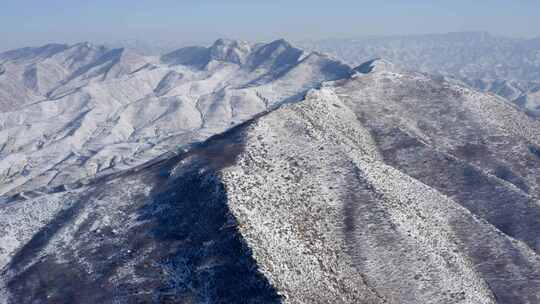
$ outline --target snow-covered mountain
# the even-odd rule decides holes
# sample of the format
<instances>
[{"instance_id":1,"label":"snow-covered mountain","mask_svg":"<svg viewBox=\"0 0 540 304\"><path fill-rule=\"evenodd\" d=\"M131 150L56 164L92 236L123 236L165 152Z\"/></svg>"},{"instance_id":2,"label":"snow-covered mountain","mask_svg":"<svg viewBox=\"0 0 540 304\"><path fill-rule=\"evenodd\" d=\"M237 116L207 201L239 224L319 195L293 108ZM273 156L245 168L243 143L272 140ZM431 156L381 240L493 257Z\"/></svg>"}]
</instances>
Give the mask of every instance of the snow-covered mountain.
<instances>
[{"instance_id":1,"label":"snow-covered mountain","mask_svg":"<svg viewBox=\"0 0 540 304\"><path fill-rule=\"evenodd\" d=\"M141 56L135 52L83 44L72 46L54 45L2 54L2 91L21 98L7 101L0 114L0 168L4 169L0 199L0 303L406 303L540 303L540 123L503 98L475 90L460 81L414 72L386 60L370 60L354 68L318 53L306 53L281 40L264 45L231 40L218 40L210 47L187 47L158 57ZM81 50L80 63L72 57L74 47Z\"/></svg>"},{"instance_id":2,"label":"snow-covered mountain","mask_svg":"<svg viewBox=\"0 0 540 304\"><path fill-rule=\"evenodd\" d=\"M485 32L459 32L457 33L403 36L377 36L354 39L332 39L297 42L304 49L320 51L331 55L353 65L358 65L374 58L383 58L410 70L419 71L453 78L473 86L474 88L497 94L512 101L534 116L540 116L540 102L538 96L540 81L540 39L520 39L495 36Z\"/></svg>"},{"instance_id":3,"label":"snow-covered mountain","mask_svg":"<svg viewBox=\"0 0 540 304\"><path fill-rule=\"evenodd\" d=\"M28 190L48 191L53 188L112 170L125 169L149 160L161 154L204 139L284 102L297 100L309 89L316 87L323 81L345 77L351 72L348 66L316 53L306 53L281 40L269 44L251 45L245 42L229 40L218 40L210 47L193 47L183 48L160 57L145 57L126 49L110 49L85 43L74 45L48 45L38 48L26 48L0 54L1 69L0 82L0 194L13 194Z\"/></svg>"},{"instance_id":4,"label":"snow-covered mountain","mask_svg":"<svg viewBox=\"0 0 540 304\"><path fill-rule=\"evenodd\" d=\"M503 97L514 103L527 113L534 117L540 117L540 80L532 81L509 80L499 79L495 80L477 79L463 79L462 82L476 89L486 92L490 92Z\"/></svg>"}]
</instances>

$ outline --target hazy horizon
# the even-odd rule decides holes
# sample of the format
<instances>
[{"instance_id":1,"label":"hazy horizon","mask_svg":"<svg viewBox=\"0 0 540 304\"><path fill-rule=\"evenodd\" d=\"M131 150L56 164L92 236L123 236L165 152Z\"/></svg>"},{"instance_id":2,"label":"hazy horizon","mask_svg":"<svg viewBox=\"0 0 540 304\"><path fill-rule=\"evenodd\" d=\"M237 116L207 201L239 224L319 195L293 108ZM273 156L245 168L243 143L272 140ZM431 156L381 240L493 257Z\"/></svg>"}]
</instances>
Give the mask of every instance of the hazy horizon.
<instances>
[{"instance_id":1,"label":"hazy horizon","mask_svg":"<svg viewBox=\"0 0 540 304\"><path fill-rule=\"evenodd\" d=\"M477 31L486 31L498 36L529 38L540 36L540 3L530 0L511 2L496 0L489 1L479 0L472 3L462 0L443 3L421 0L404 2L392 1L383 4L370 1L356 1L348 0L330 3L326 2L301 0L290 2L279 0L268 3L260 1L234 0L225 3L211 0L193 1L151 1L145 0L134 3L124 0L111 2L102 0L87 2L59 0L32 3L7 0L3 5L0 17L0 51L28 46L36 46L54 42L70 44L83 41L101 43L128 40L180 44L207 43L219 38L231 38L252 41L267 41L282 38L292 41L333 38L353 38L369 36L395 36Z\"/></svg>"},{"instance_id":2,"label":"hazy horizon","mask_svg":"<svg viewBox=\"0 0 540 304\"><path fill-rule=\"evenodd\" d=\"M294 44L296 42L320 41L337 39L352 40L359 39L405 37L427 36L434 35L445 35L461 33L487 33L493 36L512 39L517 39L530 40L540 38L540 36L526 37L504 35L487 31L472 31L446 32L431 32L412 34L381 34L377 35L373 34L369 34L353 36L345 36L341 37L335 36L295 39L286 38L277 36L269 39L260 40L246 39L224 35L206 39L196 40L185 39L171 40L164 39L160 40L147 39L143 38L127 37L123 39L109 40L78 40L68 41L54 40L44 41L34 44L25 44L7 48L0 46L0 52L3 52L28 47L38 47L50 44L61 44L72 45L80 43L91 43L95 45L112 45L129 44L129 42L140 43L143 47L153 45L157 48L192 46L208 46L219 39L227 39L247 41L251 43L265 43L280 39L284 39Z\"/></svg>"}]
</instances>

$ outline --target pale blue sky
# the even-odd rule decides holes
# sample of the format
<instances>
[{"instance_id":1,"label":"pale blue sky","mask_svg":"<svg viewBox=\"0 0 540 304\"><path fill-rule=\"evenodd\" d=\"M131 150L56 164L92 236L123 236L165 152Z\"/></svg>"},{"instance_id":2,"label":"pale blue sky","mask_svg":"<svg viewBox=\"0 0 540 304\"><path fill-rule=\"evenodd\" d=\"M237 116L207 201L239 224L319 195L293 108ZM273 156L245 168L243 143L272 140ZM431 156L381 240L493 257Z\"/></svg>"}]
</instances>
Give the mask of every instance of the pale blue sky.
<instances>
[{"instance_id":1,"label":"pale blue sky","mask_svg":"<svg viewBox=\"0 0 540 304\"><path fill-rule=\"evenodd\" d=\"M110 41L125 39L137 39L155 41L206 41L224 37L252 40L269 40L280 37L295 39L429 33L477 30L486 30L496 34L525 37L540 36L540 0L395 0L379 1L345 0L322 1L318 0L270 0L266 1L250 0L110 0L0 0L0 49L4 49L28 45L39 45L47 42Z\"/></svg>"}]
</instances>

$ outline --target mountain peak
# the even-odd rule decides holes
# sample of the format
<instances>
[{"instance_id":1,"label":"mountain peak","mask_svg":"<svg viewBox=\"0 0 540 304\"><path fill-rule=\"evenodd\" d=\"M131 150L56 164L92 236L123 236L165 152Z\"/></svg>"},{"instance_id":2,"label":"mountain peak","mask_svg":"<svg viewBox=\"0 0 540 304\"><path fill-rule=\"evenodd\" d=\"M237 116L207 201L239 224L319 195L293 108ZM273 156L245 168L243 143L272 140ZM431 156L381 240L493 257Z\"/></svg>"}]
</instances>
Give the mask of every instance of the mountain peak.
<instances>
[{"instance_id":1,"label":"mountain peak","mask_svg":"<svg viewBox=\"0 0 540 304\"><path fill-rule=\"evenodd\" d=\"M110 50L110 49L103 45L97 45L87 41L83 41L85 42L81 42L68 46L66 50L70 50L72 52L104 52Z\"/></svg>"},{"instance_id":2,"label":"mountain peak","mask_svg":"<svg viewBox=\"0 0 540 304\"><path fill-rule=\"evenodd\" d=\"M248 56L251 51L251 47L248 42L238 40L222 39L217 39L214 43L209 49L210 53L210 57L212 60L229 62L239 64L244 64Z\"/></svg>"},{"instance_id":3,"label":"mountain peak","mask_svg":"<svg viewBox=\"0 0 540 304\"><path fill-rule=\"evenodd\" d=\"M281 38L276 40L275 40L267 44L270 45L279 46L292 47L291 43L286 40L287 39Z\"/></svg>"},{"instance_id":4,"label":"mountain peak","mask_svg":"<svg viewBox=\"0 0 540 304\"><path fill-rule=\"evenodd\" d=\"M248 64L250 68L254 69L263 67L286 68L296 63L297 63L303 52L303 51L292 46L290 43L283 39L279 39L266 44L258 45L248 59Z\"/></svg>"},{"instance_id":5,"label":"mountain peak","mask_svg":"<svg viewBox=\"0 0 540 304\"><path fill-rule=\"evenodd\" d=\"M171 65L185 65L200 68L204 67L208 63L210 59L209 48L196 46L191 46L178 49L168 53L161 56L161 61L166 64Z\"/></svg>"},{"instance_id":6,"label":"mountain peak","mask_svg":"<svg viewBox=\"0 0 540 304\"><path fill-rule=\"evenodd\" d=\"M46 58L63 51L69 47L65 44L51 43L38 47L28 47L7 51L0 54L0 58L7 60L29 60L39 58Z\"/></svg>"},{"instance_id":7,"label":"mountain peak","mask_svg":"<svg viewBox=\"0 0 540 304\"><path fill-rule=\"evenodd\" d=\"M209 47L204 47L194 46L181 48L161 56L161 62L171 65L185 65L203 69L211 60L240 64L244 64L251 51L251 46L245 41L226 39L218 39Z\"/></svg>"},{"instance_id":8,"label":"mountain peak","mask_svg":"<svg viewBox=\"0 0 540 304\"><path fill-rule=\"evenodd\" d=\"M219 38L214 42L212 46L227 45L232 46L236 46L242 44L249 44L246 42L241 40L225 38Z\"/></svg>"},{"instance_id":9,"label":"mountain peak","mask_svg":"<svg viewBox=\"0 0 540 304\"><path fill-rule=\"evenodd\" d=\"M375 58L360 65L353 69L353 71L360 72L358 73L366 74L374 72L381 72L385 71L387 72L392 71L396 72L400 70L399 69L396 65L389 61L384 59L379 58Z\"/></svg>"},{"instance_id":10,"label":"mountain peak","mask_svg":"<svg viewBox=\"0 0 540 304\"><path fill-rule=\"evenodd\" d=\"M80 42L73 45L70 47L81 48L92 48L94 47L93 43L92 43L88 41L82 41L84 42Z\"/></svg>"}]
</instances>

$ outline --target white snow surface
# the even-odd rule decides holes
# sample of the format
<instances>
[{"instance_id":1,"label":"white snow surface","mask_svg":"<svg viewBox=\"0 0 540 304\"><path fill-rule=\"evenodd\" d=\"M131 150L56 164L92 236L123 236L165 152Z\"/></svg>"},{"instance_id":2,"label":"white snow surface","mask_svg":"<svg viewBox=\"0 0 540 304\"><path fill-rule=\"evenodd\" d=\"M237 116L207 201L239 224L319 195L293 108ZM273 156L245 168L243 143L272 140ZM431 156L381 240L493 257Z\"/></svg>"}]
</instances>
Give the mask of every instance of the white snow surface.
<instances>
[{"instance_id":1,"label":"white snow surface","mask_svg":"<svg viewBox=\"0 0 540 304\"><path fill-rule=\"evenodd\" d=\"M273 108L283 102L301 99L304 93L324 81L346 77L350 71L349 67L320 54L305 54L281 39L268 44L253 45L242 41L219 39L210 48L194 47L177 50L161 57L143 56L126 49L110 49L85 42L71 46L52 44L37 48L26 48L0 54L1 73L0 78L0 195L12 195L23 191L52 188L113 171L129 168L149 160L167 151L173 151L221 132L259 113Z\"/></svg>"}]
</instances>

